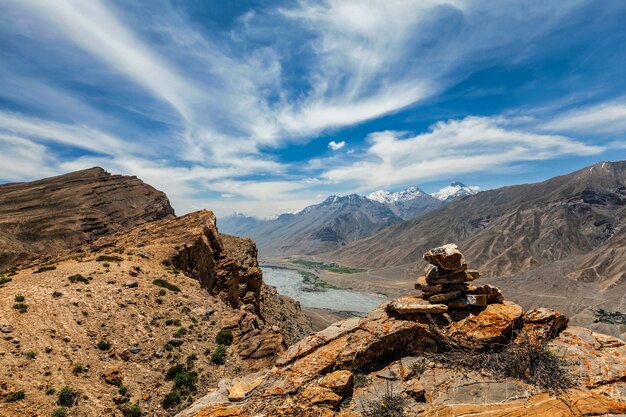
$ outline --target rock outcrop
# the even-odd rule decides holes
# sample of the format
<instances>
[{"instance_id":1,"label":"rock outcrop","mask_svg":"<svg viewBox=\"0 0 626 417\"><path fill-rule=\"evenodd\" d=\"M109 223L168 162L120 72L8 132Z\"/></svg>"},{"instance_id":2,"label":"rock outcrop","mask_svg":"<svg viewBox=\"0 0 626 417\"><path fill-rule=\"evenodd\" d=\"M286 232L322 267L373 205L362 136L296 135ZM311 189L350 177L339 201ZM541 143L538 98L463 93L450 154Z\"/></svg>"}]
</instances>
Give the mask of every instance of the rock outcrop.
<instances>
[{"instance_id":1,"label":"rock outcrop","mask_svg":"<svg viewBox=\"0 0 626 417\"><path fill-rule=\"evenodd\" d=\"M452 307L451 300L467 294L457 295L441 305L418 296L384 303L365 318L353 318L338 322L324 330L301 340L279 356L274 366L265 373L246 379L222 380L223 389L237 395L223 396L212 393L190 409L182 413L179 417L232 416L361 416L377 407L389 408L402 403L403 413L392 415L441 417L446 416L582 416L626 413L626 345L618 339L567 325L567 319L557 312L545 309L523 312L521 307L504 300L500 292L493 288L486 295L487 302ZM559 363L564 384L558 388L549 388L555 381L545 380L543 386L528 376L535 373L535 361L519 372L506 375L491 373L479 364L456 366L450 358L492 358L515 347L515 352L531 352L529 357L542 352L550 363ZM426 253L425 258L437 265L439 274L444 268L456 274L466 271L467 265L455 246L446 246ZM555 355L561 355L565 361L555 360Z\"/></svg>"},{"instance_id":2,"label":"rock outcrop","mask_svg":"<svg viewBox=\"0 0 626 417\"><path fill-rule=\"evenodd\" d=\"M112 175L100 168L93 168L28 183L0 184L0 272L34 255L70 248L92 241L102 236L129 229L139 224L160 219L174 218L174 211L165 194L144 183L136 177Z\"/></svg>"},{"instance_id":3,"label":"rock outcrop","mask_svg":"<svg viewBox=\"0 0 626 417\"><path fill-rule=\"evenodd\" d=\"M213 213L202 211L177 218L144 223L128 231L106 236L72 250L53 252L25 262L0 285L0 416L50 416L55 406L56 396L45 395L49 388L60 389L67 386L78 391L81 396L69 415L94 416L121 416L125 407L139 405L145 416L170 416L184 406L183 401L216 386L221 377L242 377L249 372L270 368L278 355L286 350L288 341L292 342L310 333L308 323L295 302L264 287L252 240L222 235L217 230ZM243 379L229 397L238 398L257 382ZM25 401L6 402L7 395L25 390ZM17 295L23 308L14 308Z\"/></svg>"}]
</instances>

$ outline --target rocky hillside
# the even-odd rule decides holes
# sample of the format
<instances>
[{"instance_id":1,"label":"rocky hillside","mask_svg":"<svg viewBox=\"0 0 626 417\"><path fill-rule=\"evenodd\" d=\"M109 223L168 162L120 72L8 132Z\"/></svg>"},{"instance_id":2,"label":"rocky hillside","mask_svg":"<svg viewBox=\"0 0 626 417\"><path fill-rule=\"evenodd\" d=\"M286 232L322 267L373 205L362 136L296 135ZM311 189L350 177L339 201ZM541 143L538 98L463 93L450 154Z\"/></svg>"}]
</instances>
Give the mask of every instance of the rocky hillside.
<instances>
[{"instance_id":1,"label":"rocky hillside","mask_svg":"<svg viewBox=\"0 0 626 417\"><path fill-rule=\"evenodd\" d=\"M45 254L0 277L0 416L48 416L66 406L70 416L130 416L140 408L144 416L171 416L224 377L267 368L286 347L310 332L310 327L296 303L264 286L252 240L218 234L213 213L205 211L174 219L144 223L128 231L106 236L74 249Z\"/></svg>"},{"instance_id":2,"label":"rocky hillside","mask_svg":"<svg viewBox=\"0 0 626 417\"><path fill-rule=\"evenodd\" d=\"M439 209L409 221L393 225L376 235L354 243L328 256L330 260L346 265L379 269L403 265L409 270L427 249L451 241L459 242L469 260L486 272L492 282L504 287L513 299L529 308L548 305L575 317L577 323L589 325L595 320L593 309L602 308L609 310L625 311L626 274L623 269L626 250L626 161L599 163L570 174L539 183L506 187L480 193L454 201ZM626 335L626 326L613 328L611 334ZM598 325L597 330L609 331L608 327Z\"/></svg>"},{"instance_id":3,"label":"rocky hillside","mask_svg":"<svg viewBox=\"0 0 626 417\"><path fill-rule=\"evenodd\" d=\"M28 183L0 184L0 272L15 263L32 255L52 250L66 249L95 239L101 236L130 228L144 222L174 217L174 212L165 194L144 183L137 178L110 174L100 168L93 168Z\"/></svg>"},{"instance_id":4,"label":"rocky hillside","mask_svg":"<svg viewBox=\"0 0 626 417\"><path fill-rule=\"evenodd\" d=\"M424 258L433 265L418 283L421 293L385 303L366 317L344 320L302 340L281 354L272 369L220 381L217 388L177 417L241 416L432 417L474 416L507 417L538 416L557 417L620 415L626 414L626 345L623 341L578 327L568 326L568 319L556 311L541 309L524 312L521 307L505 300L497 289L491 287L482 292L474 283L479 274L469 271L462 255L453 247L432 250ZM465 285L461 295L456 287Z\"/></svg>"}]
</instances>

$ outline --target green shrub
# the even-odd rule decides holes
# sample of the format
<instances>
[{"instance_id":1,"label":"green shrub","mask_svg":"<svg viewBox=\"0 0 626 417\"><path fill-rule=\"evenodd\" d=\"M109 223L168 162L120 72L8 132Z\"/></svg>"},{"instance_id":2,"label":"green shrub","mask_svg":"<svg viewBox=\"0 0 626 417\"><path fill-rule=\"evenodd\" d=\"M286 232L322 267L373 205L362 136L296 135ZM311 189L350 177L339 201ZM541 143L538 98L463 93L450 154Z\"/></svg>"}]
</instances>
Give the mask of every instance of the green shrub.
<instances>
[{"instance_id":1,"label":"green shrub","mask_svg":"<svg viewBox=\"0 0 626 417\"><path fill-rule=\"evenodd\" d=\"M103 267L108 268L110 267L110 264L108 262L104 262L102 265Z\"/></svg>"},{"instance_id":2,"label":"green shrub","mask_svg":"<svg viewBox=\"0 0 626 417\"><path fill-rule=\"evenodd\" d=\"M126 404L122 411L124 417L140 417L142 414L139 404Z\"/></svg>"},{"instance_id":3,"label":"green shrub","mask_svg":"<svg viewBox=\"0 0 626 417\"><path fill-rule=\"evenodd\" d=\"M127 387L123 385L119 385L118 388L118 393L123 396L125 396L126 395L128 391L128 387Z\"/></svg>"},{"instance_id":4,"label":"green shrub","mask_svg":"<svg viewBox=\"0 0 626 417\"><path fill-rule=\"evenodd\" d=\"M80 274L74 274L76 275L69 276L68 279L71 283L81 282L87 284L89 283L89 280Z\"/></svg>"},{"instance_id":5,"label":"green shrub","mask_svg":"<svg viewBox=\"0 0 626 417\"><path fill-rule=\"evenodd\" d=\"M25 297L22 295L18 295L20 294L16 295L15 295L14 299L16 303L17 302L20 303L25 301Z\"/></svg>"},{"instance_id":6,"label":"green shrub","mask_svg":"<svg viewBox=\"0 0 626 417\"><path fill-rule=\"evenodd\" d=\"M99 341L97 346L100 350L105 351L110 349L111 345L109 341L103 339Z\"/></svg>"},{"instance_id":7,"label":"green shrub","mask_svg":"<svg viewBox=\"0 0 626 417\"><path fill-rule=\"evenodd\" d=\"M101 262L120 262L124 260L121 257L113 255L101 255L96 258L96 261Z\"/></svg>"},{"instance_id":8,"label":"green shrub","mask_svg":"<svg viewBox=\"0 0 626 417\"><path fill-rule=\"evenodd\" d=\"M216 348L214 352L212 353L211 358L211 362L215 364L223 364L225 361L226 352L226 348L225 346L220 344Z\"/></svg>"},{"instance_id":9,"label":"green shrub","mask_svg":"<svg viewBox=\"0 0 626 417\"><path fill-rule=\"evenodd\" d=\"M44 266L39 268L35 271L32 273L42 273L47 271L51 271L56 269L56 266Z\"/></svg>"},{"instance_id":10,"label":"green shrub","mask_svg":"<svg viewBox=\"0 0 626 417\"><path fill-rule=\"evenodd\" d=\"M15 402L23 400L25 397L25 393L24 389L19 391L13 392L6 396L6 402Z\"/></svg>"},{"instance_id":11,"label":"green shrub","mask_svg":"<svg viewBox=\"0 0 626 417\"><path fill-rule=\"evenodd\" d=\"M78 363L74 365L73 369L73 373L76 375L83 373L86 371L85 367L80 363Z\"/></svg>"},{"instance_id":12,"label":"green shrub","mask_svg":"<svg viewBox=\"0 0 626 417\"><path fill-rule=\"evenodd\" d=\"M188 333L188 330L184 327L180 327L174 334L173 336L177 338L179 338L183 336Z\"/></svg>"},{"instance_id":13,"label":"green shrub","mask_svg":"<svg viewBox=\"0 0 626 417\"><path fill-rule=\"evenodd\" d=\"M197 372L185 371L187 372L182 372L177 374L174 378L174 387L178 388L185 392L192 392L196 389L195 385L197 378Z\"/></svg>"},{"instance_id":14,"label":"green shrub","mask_svg":"<svg viewBox=\"0 0 626 417\"><path fill-rule=\"evenodd\" d=\"M158 295L160 296L164 296L168 293L163 289L160 289L162 290L159 290Z\"/></svg>"},{"instance_id":15,"label":"green shrub","mask_svg":"<svg viewBox=\"0 0 626 417\"><path fill-rule=\"evenodd\" d=\"M77 391L67 386L66 385L59 393L57 404L61 406L68 407L73 406L79 394Z\"/></svg>"},{"instance_id":16,"label":"green shrub","mask_svg":"<svg viewBox=\"0 0 626 417\"><path fill-rule=\"evenodd\" d=\"M37 353L33 351L28 351L26 354L27 358L30 359L35 359L37 355Z\"/></svg>"},{"instance_id":17,"label":"green shrub","mask_svg":"<svg viewBox=\"0 0 626 417\"><path fill-rule=\"evenodd\" d=\"M62 406L57 408L52 412L52 417L67 417L68 411L69 410L65 407Z\"/></svg>"},{"instance_id":18,"label":"green shrub","mask_svg":"<svg viewBox=\"0 0 626 417\"><path fill-rule=\"evenodd\" d=\"M163 408L168 409L176 406L181 403L182 399L180 393L176 392L177 391L172 391L165 396L162 402L162 404Z\"/></svg>"},{"instance_id":19,"label":"green shrub","mask_svg":"<svg viewBox=\"0 0 626 417\"><path fill-rule=\"evenodd\" d=\"M187 366L190 368L193 367L194 362L197 360L197 355L193 354L190 354L186 359Z\"/></svg>"},{"instance_id":20,"label":"green shrub","mask_svg":"<svg viewBox=\"0 0 626 417\"><path fill-rule=\"evenodd\" d=\"M165 350L169 352L173 351L174 347L169 343L168 342L165 346Z\"/></svg>"},{"instance_id":21,"label":"green shrub","mask_svg":"<svg viewBox=\"0 0 626 417\"><path fill-rule=\"evenodd\" d=\"M4 277L0 277L0 287L1 287L5 284L10 282L13 280L10 278Z\"/></svg>"},{"instance_id":22,"label":"green shrub","mask_svg":"<svg viewBox=\"0 0 626 417\"><path fill-rule=\"evenodd\" d=\"M232 331L227 329L223 329L218 332L215 339L216 343L220 344L221 345L226 345L228 346L232 344L233 340L233 335Z\"/></svg>"},{"instance_id":23,"label":"green shrub","mask_svg":"<svg viewBox=\"0 0 626 417\"><path fill-rule=\"evenodd\" d=\"M170 325L179 326L181 325L181 321L178 319L167 319L165 322L166 326L172 326Z\"/></svg>"},{"instance_id":24,"label":"green shrub","mask_svg":"<svg viewBox=\"0 0 626 417\"><path fill-rule=\"evenodd\" d=\"M163 279L155 279L154 281L153 279L153 284L170 290L171 291L175 292L179 292L181 291L179 287L170 283L167 281Z\"/></svg>"},{"instance_id":25,"label":"green shrub","mask_svg":"<svg viewBox=\"0 0 626 417\"><path fill-rule=\"evenodd\" d=\"M161 298L157 298L156 297L155 302L160 305L163 304L164 300Z\"/></svg>"},{"instance_id":26,"label":"green shrub","mask_svg":"<svg viewBox=\"0 0 626 417\"><path fill-rule=\"evenodd\" d=\"M17 303L13 305L13 308L18 310L21 313L26 313L28 308L26 304L21 303Z\"/></svg>"},{"instance_id":27,"label":"green shrub","mask_svg":"<svg viewBox=\"0 0 626 417\"><path fill-rule=\"evenodd\" d=\"M51 396L55 394L56 392L55 388L51 387L50 387L48 388L47 388L45 393L47 394L45 395Z\"/></svg>"}]
</instances>

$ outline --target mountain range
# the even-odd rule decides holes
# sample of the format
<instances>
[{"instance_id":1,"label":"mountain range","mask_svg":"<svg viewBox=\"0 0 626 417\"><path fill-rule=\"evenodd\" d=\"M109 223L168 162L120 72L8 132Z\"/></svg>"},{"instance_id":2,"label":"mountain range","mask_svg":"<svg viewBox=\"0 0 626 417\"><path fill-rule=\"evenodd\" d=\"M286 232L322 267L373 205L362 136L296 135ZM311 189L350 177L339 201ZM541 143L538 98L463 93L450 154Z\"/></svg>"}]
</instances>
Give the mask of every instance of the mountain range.
<instances>
[{"instance_id":1,"label":"mountain range","mask_svg":"<svg viewBox=\"0 0 626 417\"><path fill-rule=\"evenodd\" d=\"M319 204L309 206L296 213L285 213L274 219L260 219L239 213L219 219L219 229L227 233L249 237L256 241L260 251L264 256L276 254L316 254L335 250L351 242L370 236L388 226L410 219L436 209L455 199L477 193L479 187L468 187L458 181L432 195L426 193L416 186L397 192L379 190L365 196L354 194L343 196L332 195Z\"/></svg>"},{"instance_id":2,"label":"mountain range","mask_svg":"<svg viewBox=\"0 0 626 417\"><path fill-rule=\"evenodd\" d=\"M594 321L590 306L622 310L626 308L626 232L626 161L600 163L540 183L509 186L454 200L446 205L410 220L394 224L371 236L349 244L322 257L347 265L375 270L393 270L395 275L400 267L419 275L423 263L421 256L428 248L455 241L463 250L468 261L475 265L516 300L528 308L541 304L556 307L587 325ZM626 335L625 325L616 334ZM597 328L608 333L612 330Z\"/></svg>"}]
</instances>

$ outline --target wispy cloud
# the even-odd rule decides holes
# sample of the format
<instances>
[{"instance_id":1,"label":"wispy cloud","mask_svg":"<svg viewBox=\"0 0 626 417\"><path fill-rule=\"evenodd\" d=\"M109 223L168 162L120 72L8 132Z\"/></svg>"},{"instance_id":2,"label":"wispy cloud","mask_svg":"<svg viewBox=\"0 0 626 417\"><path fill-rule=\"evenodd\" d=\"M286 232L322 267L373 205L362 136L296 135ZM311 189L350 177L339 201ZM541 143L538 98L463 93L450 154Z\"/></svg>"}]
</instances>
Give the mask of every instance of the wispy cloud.
<instances>
[{"instance_id":1,"label":"wispy cloud","mask_svg":"<svg viewBox=\"0 0 626 417\"><path fill-rule=\"evenodd\" d=\"M97 0L11 0L0 5L0 35L16 37L0 59L0 98L13 105L0 109L3 161L23 161L23 169L15 162L0 168L0 180L25 179L99 164L110 170L139 176L169 193L181 213L202 205L220 210L254 208L266 213L296 209L320 195L433 179L454 170L458 174L483 171L512 163L599 153L607 146L592 146L577 138L579 133L624 132L625 109L621 100L559 114L559 107L537 119L530 111L529 120L542 120L541 128L497 116L473 117L440 122L424 133L417 126L414 133L380 132L394 123L347 135L339 131L425 105L454 84L494 65L508 66L534 57L541 49L543 39L560 30L586 1L532 1L497 7L487 0L366 1L356 0L299 1L278 7L270 4L243 14L225 31L200 27L194 17L166 0L155 0L146 4ZM289 147L319 140L315 153L288 160ZM350 144L349 152L327 152L345 148L345 140L328 142L328 136L346 138ZM41 160L42 170L32 169Z\"/></svg>"},{"instance_id":2,"label":"wispy cloud","mask_svg":"<svg viewBox=\"0 0 626 417\"><path fill-rule=\"evenodd\" d=\"M604 151L604 147L588 145L564 136L540 134L508 126L508 121L500 117L468 117L461 120L452 120L435 124L428 132L413 136L391 131L373 133L369 137L370 145L363 159L326 171L322 177L335 182L351 182L361 189L368 189L394 186L412 181L423 181L478 172L488 172L493 169L517 162L542 160L574 155L594 155Z\"/></svg>"},{"instance_id":3,"label":"wispy cloud","mask_svg":"<svg viewBox=\"0 0 626 417\"><path fill-rule=\"evenodd\" d=\"M567 132L576 132L580 134L594 134L599 135L615 133L622 134L626 133L626 99L623 100L607 102L572 110L558 116L542 125L542 129L550 131Z\"/></svg>"}]
</instances>

